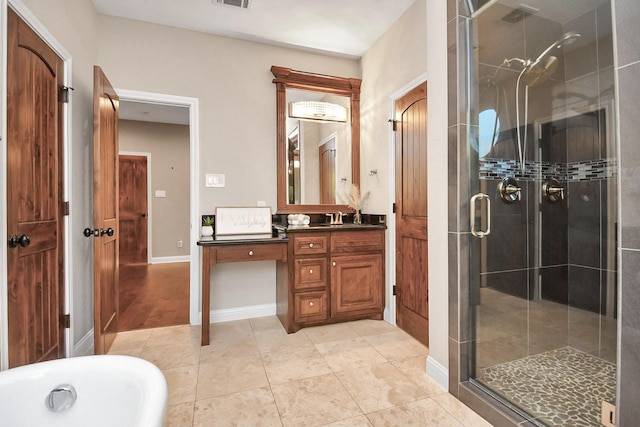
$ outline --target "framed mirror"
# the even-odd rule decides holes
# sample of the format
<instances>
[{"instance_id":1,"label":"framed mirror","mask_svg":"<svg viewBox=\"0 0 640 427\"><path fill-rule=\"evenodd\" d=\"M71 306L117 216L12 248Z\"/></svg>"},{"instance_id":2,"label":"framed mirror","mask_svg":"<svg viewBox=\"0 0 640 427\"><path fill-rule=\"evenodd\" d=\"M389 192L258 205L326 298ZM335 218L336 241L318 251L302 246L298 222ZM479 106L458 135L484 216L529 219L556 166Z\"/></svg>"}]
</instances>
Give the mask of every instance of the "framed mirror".
<instances>
[{"instance_id":1,"label":"framed mirror","mask_svg":"<svg viewBox=\"0 0 640 427\"><path fill-rule=\"evenodd\" d=\"M339 210L346 212L351 211L345 204L352 184L360 185L360 79L345 78L302 72L283 67L271 66L276 86L277 146L277 208L279 213L334 213Z\"/></svg>"}]
</instances>

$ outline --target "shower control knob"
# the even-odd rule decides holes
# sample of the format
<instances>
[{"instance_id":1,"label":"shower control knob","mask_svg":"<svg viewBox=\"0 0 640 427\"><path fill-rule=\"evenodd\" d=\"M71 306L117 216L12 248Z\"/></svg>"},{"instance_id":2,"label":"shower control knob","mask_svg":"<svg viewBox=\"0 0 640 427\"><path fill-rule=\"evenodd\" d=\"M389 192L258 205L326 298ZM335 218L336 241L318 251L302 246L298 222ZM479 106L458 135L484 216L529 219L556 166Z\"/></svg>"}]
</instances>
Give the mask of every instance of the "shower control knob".
<instances>
[{"instance_id":1,"label":"shower control knob","mask_svg":"<svg viewBox=\"0 0 640 427\"><path fill-rule=\"evenodd\" d=\"M518 185L516 180L511 177L505 177L498 185L498 193L500 197L503 201L507 203L512 203L521 200L521 189Z\"/></svg>"},{"instance_id":2,"label":"shower control knob","mask_svg":"<svg viewBox=\"0 0 640 427\"><path fill-rule=\"evenodd\" d=\"M548 179L543 185L542 188L543 197L545 197L549 203L557 203L565 198L564 189L555 178Z\"/></svg>"}]
</instances>

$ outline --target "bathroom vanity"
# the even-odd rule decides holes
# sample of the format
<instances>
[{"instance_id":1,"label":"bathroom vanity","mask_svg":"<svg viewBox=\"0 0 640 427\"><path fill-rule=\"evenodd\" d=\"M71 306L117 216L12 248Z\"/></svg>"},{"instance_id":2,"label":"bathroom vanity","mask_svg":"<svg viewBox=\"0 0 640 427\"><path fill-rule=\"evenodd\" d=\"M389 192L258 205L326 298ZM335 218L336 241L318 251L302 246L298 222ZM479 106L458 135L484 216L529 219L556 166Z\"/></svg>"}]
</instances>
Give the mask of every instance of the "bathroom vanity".
<instances>
[{"instance_id":1,"label":"bathroom vanity","mask_svg":"<svg viewBox=\"0 0 640 427\"><path fill-rule=\"evenodd\" d=\"M324 224L310 227L288 227L287 263L277 265L277 315L288 333L293 333L304 327L365 318L382 319L384 307L384 253L385 225L329 225Z\"/></svg>"}]
</instances>

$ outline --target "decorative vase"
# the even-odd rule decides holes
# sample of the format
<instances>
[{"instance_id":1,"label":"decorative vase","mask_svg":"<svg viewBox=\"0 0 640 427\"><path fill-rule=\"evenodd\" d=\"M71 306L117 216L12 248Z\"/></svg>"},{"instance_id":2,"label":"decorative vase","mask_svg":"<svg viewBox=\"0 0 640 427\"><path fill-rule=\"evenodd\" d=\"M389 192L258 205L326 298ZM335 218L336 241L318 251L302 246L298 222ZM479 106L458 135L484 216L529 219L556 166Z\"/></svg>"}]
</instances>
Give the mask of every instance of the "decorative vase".
<instances>
[{"instance_id":1,"label":"decorative vase","mask_svg":"<svg viewBox=\"0 0 640 427\"><path fill-rule=\"evenodd\" d=\"M213 226L202 226L201 229L201 235L204 237L209 237L213 236Z\"/></svg>"},{"instance_id":2,"label":"decorative vase","mask_svg":"<svg viewBox=\"0 0 640 427\"><path fill-rule=\"evenodd\" d=\"M356 210L353 217L353 223L359 225L363 222L360 221L362 221L361 214L359 210Z\"/></svg>"}]
</instances>

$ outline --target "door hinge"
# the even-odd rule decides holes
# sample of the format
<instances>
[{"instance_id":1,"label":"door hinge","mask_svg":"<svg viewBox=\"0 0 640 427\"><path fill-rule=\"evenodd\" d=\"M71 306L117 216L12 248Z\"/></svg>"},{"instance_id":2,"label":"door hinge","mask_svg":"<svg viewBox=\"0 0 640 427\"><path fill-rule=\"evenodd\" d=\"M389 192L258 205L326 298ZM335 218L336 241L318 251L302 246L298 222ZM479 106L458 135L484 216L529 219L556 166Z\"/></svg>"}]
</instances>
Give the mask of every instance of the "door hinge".
<instances>
[{"instance_id":1,"label":"door hinge","mask_svg":"<svg viewBox=\"0 0 640 427\"><path fill-rule=\"evenodd\" d=\"M69 203L68 201L63 203L63 215L65 216L69 216L70 214L70 208Z\"/></svg>"},{"instance_id":2,"label":"door hinge","mask_svg":"<svg viewBox=\"0 0 640 427\"><path fill-rule=\"evenodd\" d=\"M396 213L396 204L395 201L392 205L392 213Z\"/></svg>"},{"instance_id":3,"label":"door hinge","mask_svg":"<svg viewBox=\"0 0 640 427\"><path fill-rule=\"evenodd\" d=\"M397 295L397 289L396 285L393 285L392 291L392 295L395 295L393 296Z\"/></svg>"},{"instance_id":4,"label":"door hinge","mask_svg":"<svg viewBox=\"0 0 640 427\"><path fill-rule=\"evenodd\" d=\"M65 314L63 317L63 322L65 330L70 328L70 314Z\"/></svg>"},{"instance_id":5,"label":"door hinge","mask_svg":"<svg viewBox=\"0 0 640 427\"><path fill-rule=\"evenodd\" d=\"M74 90L74 88L67 86L62 85L60 89L60 98L61 102L66 103L70 102L69 101L69 91L72 90L70 91Z\"/></svg>"},{"instance_id":6,"label":"door hinge","mask_svg":"<svg viewBox=\"0 0 640 427\"><path fill-rule=\"evenodd\" d=\"M397 125L398 121L397 120L389 119L389 122L392 123L392 127L393 131L397 131Z\"/></svg>"}]
</instances>

